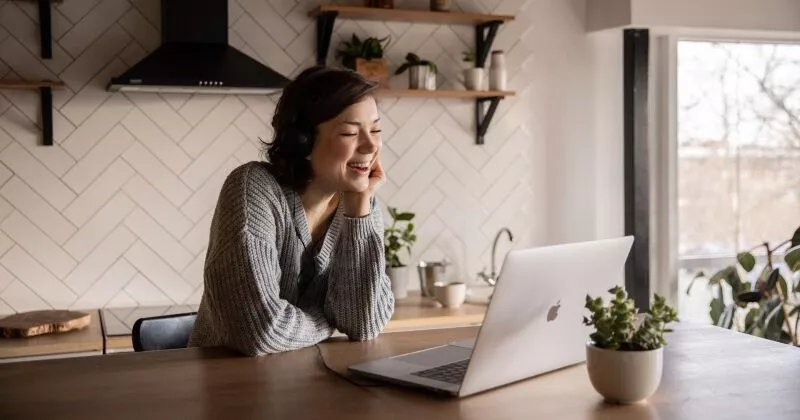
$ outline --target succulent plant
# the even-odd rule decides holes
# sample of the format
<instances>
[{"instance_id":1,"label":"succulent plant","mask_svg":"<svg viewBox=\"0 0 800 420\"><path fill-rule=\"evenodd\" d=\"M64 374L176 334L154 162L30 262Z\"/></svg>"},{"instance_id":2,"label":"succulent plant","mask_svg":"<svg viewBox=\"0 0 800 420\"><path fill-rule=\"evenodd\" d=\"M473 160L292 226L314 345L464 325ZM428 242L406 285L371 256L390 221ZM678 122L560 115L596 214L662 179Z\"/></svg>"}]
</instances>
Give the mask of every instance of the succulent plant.
<instances>
[{"instance_id":1,"label":"succulent plant","mask_svg":"<svg viewBox=\"0 0 800 420\"><path fill-rule=\"evenodd\" d=\"M406 60L397 70L394 74L398 75L404 72L410 68L416 66L428 66L430 70L434 74L438 72L437 66L432 61L422 59L417 55L413 53L408 53L406 56Z\"/></svg>"},{"instance_id":2,"label":"succulent plant","mask_svg":"<svg viewBox=\"0 0 800 420\"><path fill-rule=\"evenodd\" d=\"M357 35L353 34L350 41L343 41L336 53L337 58L341 59L345 67L355 69L355 63L357 58L362 58L368 60L383 58L383 54L390 41L390 37L378 38L370 37L362 41Z\"/></svg>"},{"instance_id":3,"label":"succulent plant","mask_svg":"<svg viewBox=\"0 0 800 420\"><path fill-rule=\"evenodd\" d=\"M677 314L675 310L667 305L665 299L658 294L654 294L654 302L651 308L647 313L643 314L644 318L637 328L635 324L638 312L632 299L628 298L627 294L623 288L616 286L608 291L614 296L607 306L601 297L586 296L585 308L591 312L591 318L584 317L583 324L589 326L594 326L595 330L590 336L596 347L614 350L632 351L655 350L666 344L664 333L670 331L665 328L666 324L677 320Z\"/></svg>"}]
</instances>

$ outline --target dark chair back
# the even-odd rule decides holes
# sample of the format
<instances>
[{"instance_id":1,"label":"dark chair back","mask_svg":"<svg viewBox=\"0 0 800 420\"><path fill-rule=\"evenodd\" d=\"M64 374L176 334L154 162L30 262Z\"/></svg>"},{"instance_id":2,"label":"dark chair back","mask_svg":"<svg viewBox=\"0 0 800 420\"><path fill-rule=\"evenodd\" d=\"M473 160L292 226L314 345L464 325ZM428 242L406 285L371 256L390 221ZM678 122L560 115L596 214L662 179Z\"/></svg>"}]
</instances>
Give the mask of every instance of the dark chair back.
<instances>
[{"instance_id":1,"label":"dark chair back","mask_svg":"<svg viewBox=\"0 0 800 420\"><path fill-rule=\"evenodd\" d=\"M144 351L174 349L187 347L188 341L194 325L196 317L196 312L143 318L138 319L133 326L132 337L134 351L138 352Z\"/></svg>"}]
</instances>

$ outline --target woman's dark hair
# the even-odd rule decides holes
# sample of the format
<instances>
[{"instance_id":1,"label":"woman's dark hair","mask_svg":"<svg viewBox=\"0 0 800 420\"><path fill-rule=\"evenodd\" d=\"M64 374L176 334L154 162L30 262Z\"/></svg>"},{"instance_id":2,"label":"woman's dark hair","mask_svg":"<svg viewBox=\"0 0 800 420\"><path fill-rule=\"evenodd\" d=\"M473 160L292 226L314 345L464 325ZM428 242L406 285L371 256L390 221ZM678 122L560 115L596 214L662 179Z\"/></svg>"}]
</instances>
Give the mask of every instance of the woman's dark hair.
<instances>
[{"instance_id":1,"label":"woman's dark hair","mask_svg":"<svg viewBox=\"0 0 800 420\"><path fill-rule=\"evenodd\" d=\"M308 159L314 144L317 127L322 123L334 118L350 106L373 94L378 84L368 80L352 70L316 66L305 70L286 86L278 103L272 122L274 133L273 142L264 143L266 155L270 165L270 171L280 184L301 192L306 188L312 177L311 165Z\"/></svg>"}]
</instances>

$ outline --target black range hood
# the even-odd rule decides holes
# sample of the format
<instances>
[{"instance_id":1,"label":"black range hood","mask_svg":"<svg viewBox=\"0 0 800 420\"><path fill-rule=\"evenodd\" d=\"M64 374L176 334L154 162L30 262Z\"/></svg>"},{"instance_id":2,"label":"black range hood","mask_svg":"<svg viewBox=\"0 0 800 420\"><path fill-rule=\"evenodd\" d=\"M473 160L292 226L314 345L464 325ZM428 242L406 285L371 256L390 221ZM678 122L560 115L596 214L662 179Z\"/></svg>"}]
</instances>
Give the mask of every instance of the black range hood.
<instances>
[{"instance_id":1,"label":"black range hood","mask_svg":"<svg viewBox=\"0 0 800 420\"><path fill-rule=\"evenodd\" d=\"M289 79L238 50L228 45L228 13L227 0L162 0L161 14L162 45L119 77L114 77L106 88L110 91L239 94L270 94L278 92L289 83Z\"/></svg>"}]
</instances>

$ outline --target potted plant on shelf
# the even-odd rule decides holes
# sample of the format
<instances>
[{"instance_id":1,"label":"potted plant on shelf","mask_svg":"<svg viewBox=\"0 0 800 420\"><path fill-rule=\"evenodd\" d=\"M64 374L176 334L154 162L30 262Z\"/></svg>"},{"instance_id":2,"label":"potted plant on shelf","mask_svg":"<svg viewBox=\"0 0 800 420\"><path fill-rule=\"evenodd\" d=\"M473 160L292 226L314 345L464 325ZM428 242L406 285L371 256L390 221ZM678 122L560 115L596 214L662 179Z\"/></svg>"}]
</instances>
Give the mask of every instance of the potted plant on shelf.
<instances>
[{"instance_id":1,"label":"potted plant on shelf","mask_svg":"<svg viewBox=\"0 0 800 420\"><path fill-rule=\"evenodd\" d=\"M435 78L439 68L431 61L422 59L417 55L413 53L408 53L405 58L406 61L396 70L395 75L401 74L407 70L409 71L409 89L420 89L435 90L436 83Z\"/></svg>"},{"instance_id":2,"label":"potted plant on shelf","mask_svg":"<svg viewBox=\"0 0 800 420\"><path fill-rule=\"evenodd\" d=\"M365 3L366 7L380 8L393 9L394 7L394 0L365 0Z\"/></svg>"},{"instance_id":3,"label":"potted plant on shelf","mask_svg":"<svg viewBox=\"0 0 800 420\"><path fill-rule=\"evenodd\" d=\"M389 227L385 228L384 235L384 245L387 274L390 278L393 295L398 299L406 298L409 279L408 266L402 262L399 256L400 251L404 249L411 255L411 248L417 239L412 221L415 217L415 213L405 212L398 212L397 208L387 207L393 222Z\"/></svg>"},{"instance_id":4,"label":"potted plant on shelf","mask_svg":"<svg viewBox=\"0 0 800 420\"><path fill-rule=\"evenodd\" d=\"M697 279L707 279L709 288L715 291L715 297L709 302L709 313L712 323L721 327L796 346L800 345L800 334L798 330L800 323L800 263L800 227L790 238L774 246L767 241L749 250L738 254L733 264L723 268L707 278L703 271L699 272L688 286L686 292L688 295ZM763 247L766 252L766 264L760 272L755 271L756 259L752 252ZM774 255L788 244L788 248L783 254L784 273L782 274L780 260ZM730 298L726 297L725 289L730 290ZM791 274L787 280L783 274ZM794 323L790 322L794 317Z\"/></svg>"},{"instance_id":5,"label":"potted plant on shelf","mask_svg":"<svg viewBox=\"0 0 800 420\"><path fill-rule=\"evenodd\" d=\"M463 71L463 84L467 90L478 91L483 90L484 72L484 68L475 67L476 57L474 51L471 49L463 52L463 62L465 63L465 67Z\"/></svg>"},{"instance_id":6,"label":"potted plant on shelf","mask_svg":"<svg viewBox=\"0 0 800 420\"><path fill-rule=\"evenodd\" d=\"M604 304L601 297L593 298L587 294L585 306L591 313L591 318L584 317L583 323L595 329L586 345L587 368L592 386L610 403L634 403L645 399L654 393L660 384L663 364L663 347L666 343L663 333L670 330L665 329L665 325L678 319L674 309L668 306L662 296L655 294L653 305L647 313L639 315L632 299L628 298L625 290L618 286L608 291L615 296L608 305Z\"/></svg>"},{"instance_id":7,"label":"potted plant on shelf","mask_svg":"<svg viewBox=\"0 0 800 420\"><path fill-rule=\"evenodd\" d=\"M381 87L388 87L388 64L383 55L390 39L388 36L383 38L370 37L362 41L357 35L353 34L350 41L343 41L336 53L338 59L341 59L343 65L347 68L354 70L369 80L377 81Z\"/></svg>"}]
</instances>

